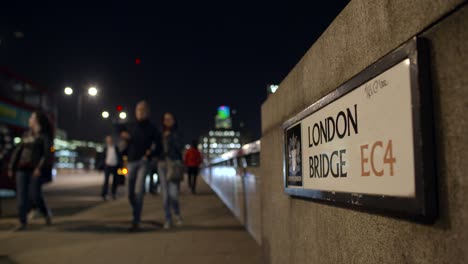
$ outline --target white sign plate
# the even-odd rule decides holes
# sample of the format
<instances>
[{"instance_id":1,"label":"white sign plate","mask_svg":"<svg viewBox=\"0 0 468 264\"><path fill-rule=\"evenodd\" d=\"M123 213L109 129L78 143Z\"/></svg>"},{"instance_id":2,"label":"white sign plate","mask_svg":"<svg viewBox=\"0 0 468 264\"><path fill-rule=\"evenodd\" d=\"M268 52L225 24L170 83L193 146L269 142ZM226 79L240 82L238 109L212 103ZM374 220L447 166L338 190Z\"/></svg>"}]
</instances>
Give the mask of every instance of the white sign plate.
<instances>
[{"instance_id":1,"label":"white sign plate","mask_svg":"<svg viewBox=\"0 0 468 264\"><path fill-rule=\"evenodd\" d=\"M406 59L342 97L302 120L290 128L301 133L290 133L289 142L300 141L300 147L297 143L289 149L289 177L288 181L293 187L298 180L302 184L296 187L301 188L341 192L397 196L414 197L415 189L412 116L410 80L410 60ZM294 172L298 170L299 165L302 169L302 178L296 177ZM300 130L295 126L301 126Z\"/></svg>"},{"instance_id":2,"label":"white sign plate","mask_svg":"<svg viewBox=\"0 0 468 264\"><path fill-rule=\"evenodd\" d=\"M293 195L334 202L342 202L354 205L396 211L433 220L435 213L435 174L433 154L432 111L428 78L424 77L427 71L419 68L429 65L422 54L425 49L420 40L414 39L383 58L347 82L288 121L284 125L284 179L286 192ZM426 93L422 93L424 87Z\"/></svg>"}]
</instances>

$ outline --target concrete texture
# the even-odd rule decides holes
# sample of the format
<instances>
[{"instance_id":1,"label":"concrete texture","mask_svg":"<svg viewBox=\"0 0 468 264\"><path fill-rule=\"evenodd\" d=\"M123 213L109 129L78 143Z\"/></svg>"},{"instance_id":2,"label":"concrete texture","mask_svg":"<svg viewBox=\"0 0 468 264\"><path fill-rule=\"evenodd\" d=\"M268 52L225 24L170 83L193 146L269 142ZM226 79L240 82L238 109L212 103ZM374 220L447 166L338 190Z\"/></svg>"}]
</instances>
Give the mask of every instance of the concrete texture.
<instances>
[{"instance_id":1,"label":"concrete texture","mask_svg":"<svg viewBox=\"0 0 468 264\"><path fill-rule=\"evenodd\" d=\"M101 202L98 196L102 175L77 175L61 180L47 187L46 195L55 214L54 225L50 227L42 226L42 219L33 221L28 231L17 233L10 231L16 223L14 216L10 211L7 218L0 219L0 263L126 263L204 263L261 263L261 249L219 199L203 181L199 179L199 195L194 196L185 188L186 182L182 186L183 193L181 197L182 213L184 217L184 226L167 231L162 230L163 212L161 196L146 196L145 200L142 231L137 233L129 233L130 208L123 194L117 201ZM86 202L88 207L73 207L68 211L58 210L72 204L80 204ZM4 201L6 210L12 211L14 201Z\"/></svg>"},{"instance_id":2,"label":"concrete texture","mask_svg":"<svg viewBox=\"0 0 468 264\"><path fill-rule=\"evenodd\" d=\"M267 263L468 263L468 183L465 170L466 163L464 155L468 149L468 119L466 115L468 108L468 6L465 1L399 0L385 1L355 0L350 3L312 47L282 83L277 93L269 97L262 107L262 150L261 155L262 173L262 248ZM298 199L294 199L283 193L282 164L282 135L281 124L286 120L325 95L415 35L429 39L431 53L430 60L438 154L438 183L440 216L434 225L425 225L368 213L350 210Z\"/></svg>"},{"instance_id":3,"label":"concrete texture","mask_svg":"<svg viewBox=\"0 0 468 264\"><path fill-rule=\"evenodd\" d=\"M253 167L249 167L245 169L232 166L216 166L201 169L201 174L204 179L237 218L246 228L259 245L261 243L261 184L259 176L259 168Z\"/></svg>"},{"instance_id":4,"label":"concrete texture","mask_svg":"<svg viewBox=\"0 0 468 264\"><path fill-rule=\"evenodd\" d=\"M260 169L252 167L247 169L245 176L245 187L246 191L245 195L246 199L246 215L246 223L245 225L247 229L259 245L261 244L262 235L261 234L262 226L261 228L262 223L261 198L261 180L259 172Z\"/></svg>"}]
</instances>

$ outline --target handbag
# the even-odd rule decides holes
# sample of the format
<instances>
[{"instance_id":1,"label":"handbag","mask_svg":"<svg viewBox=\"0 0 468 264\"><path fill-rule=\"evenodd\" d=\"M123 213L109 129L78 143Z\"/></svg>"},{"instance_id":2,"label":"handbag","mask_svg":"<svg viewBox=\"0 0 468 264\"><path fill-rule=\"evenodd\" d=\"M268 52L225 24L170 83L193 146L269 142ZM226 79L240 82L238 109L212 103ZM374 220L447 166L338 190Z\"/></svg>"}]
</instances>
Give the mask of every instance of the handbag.
<instances>
[{"instance_id":1,"label":"handbag","mask_svg":"<svg viewBox=\"0 0 468 264\"><path fill-rule=\"evenodd\" d=\"M167 180L173 182L179 182L183 181L183 179L185 168L181 160L169 160L168 158L167 163L168 168L167 175Z\"/></svg>"},{"instance_id":2,"label":"handbag","mask_svg":"<svg viewBox=\"0 0 468 264\"><path fill-rule=\"evenodd\" d=\"M52 174L53 167L48 165L46 165L41 169L40 180L42 184L46 184L52 182L53 178L53 172Z\"/></svg>"},{"instance_id":3,"label":"handbag","mask_svg":"<svg viewBox=\"0 0 468 264\"><path fill-rule=\"evenodd\" d=\"M52 182L53 180L54 159L54 153L51 151L50 155L46 161L45 159L45 164L42 166L41 171L40 179L42 183L42 184L46 184Z\"/></svg>"}]
</instances>

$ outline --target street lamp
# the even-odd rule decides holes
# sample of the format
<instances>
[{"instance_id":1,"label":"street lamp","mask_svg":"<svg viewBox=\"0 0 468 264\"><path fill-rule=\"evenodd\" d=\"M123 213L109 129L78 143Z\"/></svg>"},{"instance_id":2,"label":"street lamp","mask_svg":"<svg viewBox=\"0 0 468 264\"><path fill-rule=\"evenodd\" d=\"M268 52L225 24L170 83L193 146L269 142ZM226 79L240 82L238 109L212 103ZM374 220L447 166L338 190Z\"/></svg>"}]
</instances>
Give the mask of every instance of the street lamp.
<instances>
[{"instance_id":1,"label":"street lamp","mask_svg":"<svg viewBox=\"0 0 468 264\"><path fill-rule=\"evenodd\" d=\"M83 105L82 107L83 102L83 98L86 94L82 93L84 92L79 91L77 94L77 117L78 121L81 121L82 111ZM98 89L96 87L92 86L87 90L88 95L91 97L96 97L98 93ZM64 90L65 95L70 96L74 93L73 89L70 87L65 87ZM105 118L108 118L106 117L102 116Z\"/></svg>"},{"instance_id":2,"label":"street lamp","mask_svg":"<svg viewBox=\"0 0 468 264\"><path fill-rule=\"evenodd\" d=\"M109 117L109 112L105 111L102 112L102 116L105 120L106 119Z\"/></svg>"},{"instance_id":3,"label":"street lamp","mask_svg":"<svg viewBox=\"0 0 468 264\"><path fill-rule=\"evenodd\" d=\"M88 89L88 93L90 96L94 96L93 97L97 95L98 91L95 87L91 87Z\"/></svg>"},{"instance_id":4,"label":"street lamp","mask_svg":"<svg viewBox=\"0 0 468 264\"><path fill-rule=\"evenodd\" d=\"M126 119L127 115L125 112L120 112L119 117L121 119Z\"/></svg>"},{"instance_id":5,"label":"street lamp","mask_svg":"<svg viewBox=\"0 0 468 264\"><path fill-rule=\"evenodd\" d=\"M72 95L73 93L73 89L71 87L67 87L64 89L64 93L67 95Z\"/></svg>"}]
</instances>

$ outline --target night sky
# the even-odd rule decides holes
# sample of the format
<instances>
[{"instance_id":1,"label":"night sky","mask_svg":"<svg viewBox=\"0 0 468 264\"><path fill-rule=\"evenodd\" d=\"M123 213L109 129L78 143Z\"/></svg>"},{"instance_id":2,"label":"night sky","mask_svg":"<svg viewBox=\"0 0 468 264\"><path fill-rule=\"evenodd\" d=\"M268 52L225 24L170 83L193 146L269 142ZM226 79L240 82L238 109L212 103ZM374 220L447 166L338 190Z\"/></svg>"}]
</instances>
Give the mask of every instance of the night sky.
<instances>
[{"instance_id":1,"label":"night sky","mask_svg":"<svg viewBox=\"0 0 468 264\"><path fill-rule=\"evenodd\" d=\"M220 1L216 3L204 4L194 0L190 3L146 1L140 4L136 1L114 2L110 4L85 4L81 1L63 1L56 3L9 1L0 7L0 64L21 75L51 90L59 100L58 126L67 131L70 138L102 140L103 135L112 131L111 120L102 120L101 111L107 110L114 114L116 106L121 104L133 119L134 104L144 98L152 105L152 120L159 124L162 111L172 111L178 117L181 129L187 141L206 132L213 126L216 109L219 105L228 105L237 110L238 119L243 120L255 139L260 137L260 106L266 98L266 86L270 83L279 83L287 74L345 6L348 1L342 0L324 1L311 1L306 5L295 5L291 2L261 4ZM84 98L83 122L77 123L77 97L66 98L63 94L64 87L69 86L84 93L91 84L100 89L98 98ZM14 37L16 30L25 33L23 38ZM137 58L141 59L140 65L134 64Z\"/></svg>"}]
</instances>

